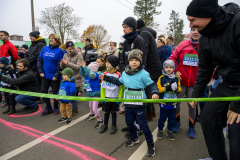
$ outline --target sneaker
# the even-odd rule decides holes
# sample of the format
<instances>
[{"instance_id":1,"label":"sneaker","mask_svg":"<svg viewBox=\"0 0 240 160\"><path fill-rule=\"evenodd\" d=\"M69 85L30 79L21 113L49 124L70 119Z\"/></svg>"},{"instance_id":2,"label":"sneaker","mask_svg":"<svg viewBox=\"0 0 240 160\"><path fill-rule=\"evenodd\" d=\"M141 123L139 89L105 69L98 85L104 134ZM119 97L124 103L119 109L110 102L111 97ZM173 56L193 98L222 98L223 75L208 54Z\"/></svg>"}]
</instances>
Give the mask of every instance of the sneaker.
<instances>
[{"instance_id":1,"label":"sneaker","mask_svg":"<svg viewBox=\"0 0 240 160\"><path fill-rule=\"evenodd\" d=\"M68 118L66 122L64 123L69 124L73 121L72 118Z\"/></svg>"},{"instance_id":2,"label":"sneaker","mask_svg":"<svg viewBox=\"0 0 240 160\"><path fill-rule=\"evenodd\" d=\"M133 146L135 144L139 143L139 139L138 138L134 140L135 139L129 138L127 142L125 144L126 147Z\"/></svg>"},{"instance_id":3,"label":"sneaker","mask_svg":"<svg viewBox=\"0 0 240 160\"><path fill-rule=\"evenodd\" d=\"M42 104L46 102L42 99L38 101L38 104Z\"/></svg>"},{"instance_id":4,"label":"sneaker","mask_svg":"<svg viewBox=\"0 0 240 160\"><path fill-rule=\"evenodd\" d=\"M122 132L129 132L129 131L128 127L124 127L126 128L122 128L121 131Z\"/></svg>"},{"instance_id":5,"label":"sneaker","mask_svg":"<svg viewBox=\"0 0 240 160\"><path fill-rule=\"evenodd\" d=\"M67 117L63 117L57 121L59 122L57 123L62 123L67 121L68 118Z\"/></svg>"},{"instance_id":6,"label":"sneaker","mask_svg":"<svg viewBox=\"0 0 240 160\"><path fill-rule=\"evenodd\" d=\"M59 109L55 108L57 109L54 109L54 114L57 115L59 114Z\"/></svg>"},{"instance_id":7,"label":"sneaker","mask_svg":"<svg viewBox=\"0 0 240 160\"><path fill-rule=\"evenodd\" d=\"M10 107L8 105L7 110L4 111L3 114L8 114L10 111Z\"/></svg>"},{"instance_id":8,"label":"sneaker","mask_svg":"<svg viewBox=\"0 0 240 160\"><path fill-rule=\"evenodd\" d=\"M37 111L38 111L39 107L38 105L37 107L32 109L27 113L33 113Z\"/></svg>"},{"instance_id":9,"label":"sneaker","mask_svg":"<svg viewBox=\"0 0 240 160\"><path fill-rule=\"evenodd\" d=\"M124 111L119 111L119 114L124 114Z\"/></svg>"},{"instance_id":10,"label":"sneaker","mask_svg":"<svg viewBox=\"0 0 240 160\"><path fill-rule=\"evenodd\" d=\"M94 115L90 115L85 119L89 121L97 117L93 114Z\"/></svg>"},{"instance_id":11,"label":"sneaker","mask_svg":"<svg viewBox=\"0 0 240 160\"><path fill-rule=\"evenodd\" d=\"M50 107L50 109L45 109L41 114L41 116L44 116L48 114L53 113L53 111Z\"/></svg>"},{"instance_id":12,"label":"sneaker","mask_svg":"<svg viewBox=\"0 0 240 160\"><path fill-rule=\"evenodd\" d=\"M110 130L110 134L115 134L117 130L117 126L112 126Z\"/></svg>"},{"instance_id":13,"label":"sneaker","mask_svg":"<svg viewBox=\"0 0 240 160\"><path fill-rule=\"evenodd\" d=\"M226 128L226 127L223 128L223 133L225 139L227 137Z\"/></svg>"},{"instance_id":14,"label":"sneaker","mask_svg":"<svg viewBox=\"0 0 240 160\"><path fill-rule=\"evenodd\" d=\"M155 148L154 143L152 144L147 144L148 146L148 151L147 155L148 157L152 157L155 156Z\"/></svg>"},{"instance_id":15,"label":"sneaker","mask_svg":"<svg viewBox=\"0 0 240 160\"><path fill-rule=\"evenodd\" d=\"M100 128L103 124L103 120L99 121L98 122L95 126L95 128Z\"/></svg>"},{"instance_id":16,"label":"sneaker","mask_svg":"<svg viewBox=\"0 0 240 160\"><path fill-rule=\"evenodd\" d=\"M141 129L137 129L136 127L137 133L138 137L139 136L143 135L143 131Z\"/></svg>"},{"instance_id":17,"label":"sneaker","mask_svg":"<svg viewBox=\"0 0 240 160\"><path fill-rule=\"evenodd\" d=\"M167 135L170 141L174 141L175 139L175 138L172 131L168 131L166 135Z\"/></svg>"},{"instance_id":18,"label":"sneaker","mask_svg":"<svg viewBox=\"0 0 240 160\"><path fill-rule=\"evenodd\" d=\"M189 127L188 132L188 133L189 138L193 138L192 139L196 138L195 128L193 127Z\"/></svg>"},{"instance_id":19,"label":"sneaker","mask_svg":"<svg viewBox=\"0 0 240 160\"><path fill-rule=\"evenodd\" d=\"M179 127L181 126L181 122L175 121L174 128L172 129L173 133L178 133L179 131Z\"/></svg>"},{"instance_id":20,"label":"sneaker","mask_svg":"<svg viewBox=\"0 0 240 160\"><path fill-rule=\"evenodd\" d=\"M103 124L100 128L99 133L104 133L108 128L108 126Z\"/></svg>"},{"instance_id":21,"label":"sneaker","mask_svg":"<svg viewBox=\"0 0 240 160\"><path fill-rule=\"evenodd\" d=\"M163 131L158 131L158 132L157 136L159 140L162 140L163 138Z\"/></svg>"}]
</instances>

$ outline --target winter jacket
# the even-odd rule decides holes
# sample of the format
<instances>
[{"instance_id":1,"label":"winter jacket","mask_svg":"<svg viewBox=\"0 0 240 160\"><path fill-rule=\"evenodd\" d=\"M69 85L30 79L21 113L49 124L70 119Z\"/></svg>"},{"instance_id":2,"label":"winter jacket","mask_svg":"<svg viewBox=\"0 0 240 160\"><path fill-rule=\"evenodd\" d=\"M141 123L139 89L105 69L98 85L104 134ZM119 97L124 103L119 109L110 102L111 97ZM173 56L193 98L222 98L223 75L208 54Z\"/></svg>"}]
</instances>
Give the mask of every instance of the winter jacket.
<instances>
[{"instance_id":1,"label":"winter jacket","mask_svg":"<svg viewBox=\"0 0 240 160\"><path fill-rule=\"evenodd\" d=\"M75 96L76 94L76 88L74 80L70 80L72 81L64 81L62 82L59 90L58 95L71 96ZM65 103L67 104L75 102L72 100L68 100L60 99L61 103Z\"/></svg>"},{"instance_id":2,"label":"winter jacket","mask_svg":"<svg viewBox=\"0 0 240 160\"><path fill-rule=\"evenodd\" d=\"M181 74L181 79L182 77L181 84L183 85L193 87L196 80L198 70L198 66L194 66L186 65L183 64L184 58L184 57L186 58L190 53L191 55L189 56L193 55L191 54L198 55L198 53L194 48L191 43L190 40L185 40L180 43L169 58L169 59L174 61L175 63L175 72L179 71ZM197 45L196 47L198 47ZM186 55L187 53L188 55Z\"/></svg>"},{"instance_id":3,"label":"winter jacket","mask_svg":"<svg viewBox=\"0 0 240 160\"><path fill-rule=\"evenodd\" d=\"M144 52L143 57L145 60L146 61L142 64L145 65L145 69L149 72L151 79L155 82L157 82L158 78L162 75L162 69L160 60L158 56L158 53L155 38L156 40L156 36L157 32L152 29L145 26L138 31L140 37L141 36L143 38L146 44L146 52Z\"/></svg>"},{"instance_id":4,"label":"winter jacket","mask_svg":"<svg viewBox=\"0 0 240 160\"><path fill-rule=\"evenodd\" d=\"M37 79L35 72L34 72L30 69L26 70L22 72L19 72L17 75L17 79L13 78L2 77L2 81L5 83L17 86L21 91L38 92L40 91L40 86Z\"/></svg>"},{"instance_id":5,"label":"winter jacket","mask_svg":"<svg viewBox=\"0 0 240 160\"><path fill-rule=\"evenodd\" d=\"M133 41L132 43L128 43L126 39L124 42L123 51L121 55L119 57L119 62L120 62L118 67L118 71L122 73L125 69L125 68L128 64L128 54L131 50L136 49L138 49L142 51L143 53L143 65L146 65L145 48L146 48L145 45L146 45L142 37L141 37L137 35Z\"/></svg>"},{"instance_id":6,"label":"winter jacket","mask_svg":"<svg viewBox=\"0 0 240 160\"><path fill-rule=\"evenodd\" d=\"M161 66L162 71L163 69L163 64L166 60L166 57L168 53L168 47L165 45L164 45L159 48L157 48L158 54L159 60L160 58Z\"/></svg>"},{"instance_id":7,"label":"winter jacket","mask_svg":"<svg viewBox=\"0 0 240 160\"><path fill-rule=\"evenodd\" d=\"M83 59L82 54L78 53L77 49L74 50L74 51L70 53L70 52L65 53L63 57L64 60L67 60L67 64L65 64L61 62L60 65L61 69L65 69L65 68L69 67L73 69L73 76L75 83L75 85L78 89L78 87L82 87L84 82L84 78L79 74L80 70L80 66L82 65Z\"/></svg>"},{"instance_id":8,"label":"winter jacket","mask_svg":"<svg viewBox=\"0 0 240 160\"><path fill-rule=\"evenodd\" d=\"M0 47L0 57L7 57L11 56L11 66L12 64L15 70L16 68L16 61L19 59L17 49L9 40L5 42L3 42L3 43Z\"/></svg>"},{"instance_id":9,"label":"winter jacket","mask_svg":"<svg viewBox=\"0 0 240 160\"><path fill-rule=\"evenodd\" d=\"M159 99L177 99L177 97L176 92L181 92L181 86L180 81L177 76L173 79L172 79L167 76L164 75L160 76L158 81L157 84L159 91L160 95L159 93ZM162 104L161 106L167 109L173 109L177 102L164 102L160 103ZM172 90L171 85L173 83L176 82L178 87L177 91L174 91Z\"/></svg>"},{"instance_id":10,"label":"winter jacket","mask_svg":"<svg viewBox=\"0 0 240 160\"><path fill-rule=\"evenodd\" d=\"M142 89L143 95L143 99L147 99L144 88L145 89L146 88L150 91L152 95L155 94L159 94L157 87L157 86L153 80L150 77L149 73L144 69L141 70L133 75L129 75L125 73L125 70L123 73L121 78L119 79L116 78L111 76L104 76L104 79L102 80L109 82L118 86L122 86L124 84L126 88L126 90L135 89ZM125 105L126 107L137 108L142 108L146 107L146 103L145 105Z\"/></svg>"},{"instance_id":11,"label":"winter jacket","mask_svg":"<svg viewBox=\"0 0 240 160\"><path fill-rule=\"evenodd\" d=\"M107 56L112 55L117 56L115 57L119 57L119 52L117 48L115 47L116 48L112 48L110 47L107 53Z\"/></svg>"},{"instance_id":12,"label":"winter jacket","mask_svg":"<svg viewBox=\"0 0 240 160\"><path fill-rule=\"evenodd\" d=\"M65 53L66 52L56 46L53 46L49 45L51 46L46 46L44 47L39 55L38 60L38 69L40 73L44 73L46 79L51 80L52 80L54 76L57 80L61 80L62 79L62 75L60 73L61 70L60 65L61 60L62 60Z\"/></svg>"},{"instance_id":13,"label":"winter jacket","mask_svg":"<svg viewBox=\"0 0 240 160\"><path fill-rule=\"evenodd\" d=\"M229 3L221 7L217 15L218 17L212 19L211 24L201 31L200 30L201 36L199 42L199 68L196 82L194 86L193 93L193 98L201 97L204 89L211 78L215 68L218 64L218 73L223 77L223 83L227 84L230 88L234 89L238 89L235 96L240 96L240 86L239 82L240 76L240 9L238 5L234 3ZM240 101L232 101L230 105L230 110L240 114Z\"/></svg>"},{"instance_id":14,"label":"winter jacket","mask_svg":"<svg viewBox=\"0 0 240 160\"><path fill-rule=\"evenodd\" d=\"M2 81L3 78L10 78L17 79L16 72L9 66L4 69L2 69L0 77L1 81L1 85L3 88L12 89L16 89L16 86Z\"/></svg>"},{"instance_id":15,"label":"winter jacket","mask_svg":"<svg viewBox=\"0 0 240 160\"><path fill-rule=\"evenodd\" d=\"M30 68L33 70L37 70L37 60L41 51L44 46L46 46L46 42L41 36L37 39L35 40L37 41L32 42L32 43L29 48L27 53L25 55L24 59L25 59L30 62Z\"/></svg>"},{"instance_id":16,"label":"winter jacket","mask_svg":"<svg viewBox=\"0 0 240 160\"><path fill-rule=\"evenodd\" d=\"M91 44L89 48L85 48L87 47L85 46L82 51L83 60L86 61L86 65L88 65L92 62L96 61L98 57L98 54L96 49L94 48L92 44Z\"/></svg>"},{"instance_id":17,"label":"winter jacket","mask_svg":"<svg viewBox=\"0 0 240 160\"><path fill-rule=\"evenodd\" d=\"M171 56L172 52L172 47L169 45L167 45L168 49L168 52L166 58L167 59Z\"/></svg>"}]
</instances>

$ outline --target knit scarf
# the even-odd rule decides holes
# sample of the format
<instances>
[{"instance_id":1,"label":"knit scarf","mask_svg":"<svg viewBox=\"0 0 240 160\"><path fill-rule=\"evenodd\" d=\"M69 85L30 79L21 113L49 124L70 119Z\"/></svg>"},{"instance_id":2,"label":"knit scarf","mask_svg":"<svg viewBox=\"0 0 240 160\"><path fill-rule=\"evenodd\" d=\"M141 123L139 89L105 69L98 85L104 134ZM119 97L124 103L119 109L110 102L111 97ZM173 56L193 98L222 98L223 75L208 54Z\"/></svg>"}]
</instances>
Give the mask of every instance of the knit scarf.
<instances>
[{"instance_id":1,"label":"knit scarf","mask_svg":"<svg viewBox=\"0 0 240 160\"><path fill-rule=\"evenodd\" d=\"M102 71L106 70L106 64L105 64L101 66L100 66L98 70L98 71Z\"/></svg>"},{"instance_id":2,"label":"knit scarf","mask_svg":"<svg viewBox=\"0 0 240 160\"><path fill-rule=\"evenodd\" d=\"M135 39L138 34L138 33L137 29L136 31L131 32L123 36L124 40L125 38L128 43L132 43L134 39Z\"/></svg>"},{"instance_id":3,"label":"knit scarf","mask_svg":"<svg viewBox=\"0 0 240 160\"><path fill-rule=\"evenodd\" d=\"M170 73L170 75L163 71L162 70L162 74L165 76L169 77L170 79L174 79L175 77L175 75L173 71L171 75Z\"/></svg>"},{"instance_id":4,"label":"knit scarf","mask_svg":"<svg viewBox=\"0 0 240 160\"><path fill-rule=\"evenodd\" d=\"M135 74L141 70L143 69L143 65L142 64L136 69L131 69L129 65L126 66L125 70L126 74L130 75L134 75Z\"/></svg>"}]
</instances>

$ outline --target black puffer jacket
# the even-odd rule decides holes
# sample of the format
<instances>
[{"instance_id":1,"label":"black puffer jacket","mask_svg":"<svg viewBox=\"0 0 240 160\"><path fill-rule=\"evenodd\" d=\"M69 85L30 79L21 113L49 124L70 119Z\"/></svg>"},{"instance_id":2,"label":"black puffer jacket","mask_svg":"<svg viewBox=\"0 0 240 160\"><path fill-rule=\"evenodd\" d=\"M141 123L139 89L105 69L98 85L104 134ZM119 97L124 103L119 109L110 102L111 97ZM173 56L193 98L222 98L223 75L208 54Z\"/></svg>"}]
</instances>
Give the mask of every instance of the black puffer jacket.
<instances>
[{"instance_id":1,"label":"black puffer jacket","mask_svg":"<svg viewBox=\"0 0 240 160\"><path fill-rule=\"evenodd\" d=\"M31 45L28 50L28 51L25 55L24 59L28 60L30 63L30 68L34 70L35 70L39 69L37 67L37 60L40 53L43 47L46 46L46 41L40 37L41 38L37 39L34 43L33 41Z\"/></svg>"},{"instance_id":2,"label":"black puffer jacket","mask_svg":"<svg viewBox=\"0 0 240 160\"><path fill-rule=\"evenodd\" d=\"M2 81L8 84L14 85L18 87L22 91L38 92L40 91L40 87L36 76L35 72L33 72L33 71L29 69L22 72L19 72L17 76L17 79L12 78L2 77Z\"/></svg>"},{"instance_id":3,"label":"black puffer jacket","mask_svg":"<svg viewBox=\"0 0 240 160\"><path fill-rule=\"evenodd\" d=\"M94 48L92 44L91 44L89 48L85 48L87 47L85 46L82 51L83 60L86 61L86 65L88 65L92 62L96 61L98 57L98 54L96 49Z\"/></svg>"},{"instance_id":4,"label":"black puffer jacket","mask_svg":"<svg viewBox=\"0 0 240 160\"><path fill-rule=\"evenodd\" d=\"M194 86L193 95L194 98L201 97L202 94L205 87L210 80L215 68L218 64L218 73L223 77L223 83L225 83L230 87L234 87L238 90L235 96L240 96L240 82L239 84L240 76L240 9L238 5L234 3L228 3L220 8L217 14L207 26L200 32L201 36L199 42L199 67L196 81ZM230 105L230 110L235 112L240 113L240 101L233 101Z\"/></svg>"},{"instance_id":5,"label":"black puffer jacket","mask_svg":"<svg viewBox=\"0 0 240 160\"><path fill-rule=\"evenodd\" d=\"M151 78L154 82L157 82L159 78L162 74L162 68L160 60L158 56L158 53L155 38L156 40L156 36L157 32L152 29L145 26L138 31L139 35L143 38L146 44L146 50L145 54L146 60L146 66L145 64L146 69L149 73Z\"/></svg>"}]
</instances>

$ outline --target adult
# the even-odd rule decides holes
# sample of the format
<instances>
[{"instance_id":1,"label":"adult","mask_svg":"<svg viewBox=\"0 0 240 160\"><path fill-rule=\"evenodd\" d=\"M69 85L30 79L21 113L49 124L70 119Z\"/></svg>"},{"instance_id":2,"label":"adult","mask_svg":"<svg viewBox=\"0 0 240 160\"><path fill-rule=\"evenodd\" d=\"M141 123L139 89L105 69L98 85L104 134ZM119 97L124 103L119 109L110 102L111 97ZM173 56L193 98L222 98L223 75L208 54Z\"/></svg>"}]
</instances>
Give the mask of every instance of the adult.
<instances>
[{"instance_id":1,"label":"adult","mask_svg":"<svg viewBox=\"0 0 240 160\"><path fill-rule=\"evenodd\" d=\"M181 84L182 92L181 92L177 94L177 98L183 98L186 93L188 94L188 98L191 98L192 96L193 87L196 80L198 69L198 47L199 47L198 43L200 35L197 30L197 28L192 28L191 31L191 36L189 40L182 41L177 47L169 59L173 60L175 63L175 68L176 76L181 80ZM189 111L189 123L188 136L191 138L196 138L195 127L196 110L196 106L195 105L193 109L188 103ZM173 129L174 134L179 132L179 127L181 126L180 117L180 106L181 102L177 103L176 114L175 125Z\"/></svg>"},{"instance_id":2,"label":"adult","mask_svg":"<svg viewBox=\"0 0 240 160\"><path fill-rule=\"evenodd\" d=\"M173 52L176 48L174 44L174 38L171 36L170 35L167 39L167 45L171 46Z\"/></svg>"},{"instance_id":3,"label":"adult","mask_svg":"<svg viewBox=\"0 0 240 160\"><path fill-rule=\"evenodd\" d=\"M91 43L91 40L90 39L86 39L85 42L85 48L84 46L82 51L83 59L85 62L86 60L86 65L90 64L92 62L96 61L97 57L98 59L98 55L97 51Z\"/></svg>"},{"instance_id":4,"label":"adult","mask_svg":"<svg viewBox=\"0 0 240 160\"><path fill-rule=\"evenodd\" d=\"M157 40L157 48L158 54L161 64L161 69L163 69L162 66L163 68L163 64L166 60L166 57L168 53L168 46L166 44L166 40L165 38L161 38Z\"/></svg>"},{"instance_id":5,"label":"adult","mask_svg":"<svg viewBox=\"0 0 240 160\"><path fill-rule=\"evenodd\" d=\"M28 51L28 45L22 45L22 50L26 55Z\"/></svg>"},{"instance_id":6,"label":"adult","mask_svg":"<svg viewBox=\"0 0 240 160\"><path fill-rule=\"evenodd\" d=\"M115 57L119 57L119 52L117 47L117 43L115 42L111 42L110 45L110 47L107 53L107 56L112 55L117 56Z\"/></svg>"},{"instance_id":7,"label":"adult","mask_svg":"<svg viewBox=\"0 0 240 160\"><path fill-rule=\"evenodd\" d=\"M135 18L131 17L129 17L125 19L122 24L124 34L123 38L125 39L123 46L123 53L120 57L119 55L119 61L120 63L118 69L121 74L124 70L125 72L125 68L128 64L128 53L133 49L139 49L144 53L143 58L143 65L146 65L146 56L145 51L146 45L142 37L138 35L138 31L136 30L137 26L137 22Z\"/></svg>"},{"instance_id":8,"label":"adult","mask_svg":"<svg viewBox=\"0 0 240 160\"><path fill-rule=\"evenodd\" d=\"M4 42L3 43L0 47L0 57L10 57L11 63L11 67L14 69L16 69L16 61L17 61L19 57L18 56L17 48L8 40L9 36L9 33L5 31L0 31L0 40Z\"/></svg>"},{"instance_id":9,"label":"adult","mask_svg":"<svg viewBox=\"0 0 240 160\"><path fill-rule=\"evenodd\" d=\"M30 64L27 60L23 59L18 62L17 70L18 69L17 79L5 77L2 77L2 81L5 83L19 87L19 90L24 91L35 92L39 92L40 90L40 86L37 81L37 78L35 74L30 68ZM39 107L36 101L36 100L40 99L38 98L33 96L25 95L18 95L14 98L16 102L25 106L27 106L26 107L22 109L30 109L29 112L30 113L36 112L37 111Z\"/></svg>"},{"instance_id":10,"label":"adult","mask_svg":"<svg viewBox=\"0 0 240 160\"><path fill-rule=\"evenodd\" d=\"M227 97L240 96L240 83L239 85L240 73L240 10L239 6L232 2L220 7L217 0L212 1L206 0L194 0L188 5L186 13L190 22L190 27L196 27L201 35L202 35L199 42L199 68L195 85L194 86L193 97L196 98L200 97L207 84L211 78L215 68L218 64L218 72L221 76L223 80L217 87L209 97ZM240 151L240 135L239 137L240 129L240 101L230 101L226 102L218 101L214 102L206 102L201 114L201 125L209 154L213 160L227 160L228 158L225 149L225 142L222 130L224 126L228 123L228 135L230 151L230 160L238 160ZM190 104L193 106L197 103L191 102Z\"/></svg>"},{"instance_id":11,"label":"adult","mask_svg":"<svg viewBox=\"0 0 240 160\"><path fill-rule=\"evenodd\" d=\"M188 40L190 36L190 33L186 33L184 37L183 41L186 40Z\"/></svg>"},{"instance_id":12,"label":"adult","mask_svg":"<svg viewBox=\"0 0 240 160\"><path fill-rule=\"evenodd\" d=\"M143 38L146 44L146 50L143 55L144 58L145 56L145 64L144 64L146 69L149 73L152 80L156 83L161 75L162 75L162 68L159 57L158 58L158 53L155 38L156 40L157 33L156 31L146 26L143 20L139 19L137 22L137 25L138 35ZM146 116L148 121L152 121L154 116L155 118L156 116L154 105L153 103L148 103L147 105ZM146 94L148 99L151 99L151 94L149 90L146 90Z\"/></svg>"},{"instance_id":13,"label":"adult","mask_svg":"<svg viewBox=\"0 0 240 160\"><path fill-rule=\"evenodd\" d=\"M53 94L57 94L59 89L62 76L60 72L61 71L60 64L61 60L62 60L65 53L66 52L59 48L60 44L61 46L61 41L59 36L55 34L50 34L49 39L49 46L45 46L40 53L37 62L38 66L38 70L42 79L41 89L41 93L48 93L49 88L51 85ZM43 98L46 104L46 108L45 109L41 114L42 115L46 115L54 112L55 115L59 114L58 104L58 100L54 99L54 111L51 106L50 99L48 98Z\"/></svg>"},{"instance_id":14,"label":"adult","mask_svg":"<svg viewBox=\"0 0 240 160\"><path fill-rule=\"evenodd\" d=\"M171 55L173 51L171 46L170 45L166 45L168 46L168 53L166 57L167 60ZM160 35L159 37L158 35L158 39L162 38L166 39L164 35Z\"/></svg>"},{"instance_id":15,"label":"adult","mask_svg":"<svg viewBox=\"0 0 240 160\"><path fill-rule=\"evenodd\" d=\"M79 74L80 70L80 65L82 64L83 60L82 54L80 54L74 45L75 44L71 41L67 41L63 46L61 46L62 49L67 51L67 53L65 53L62 60L61 61L60 65L61 69L64 69L68 67L72 69L73 71L73 77L75 82L76 92L76 96L78 96L78 92L80 87L83 87L84 80L82 76ZM73 115L78 112L77 103L77 101L74 101L74 103L72 106L72 111Z\"/></svg>"}]
</instances>

